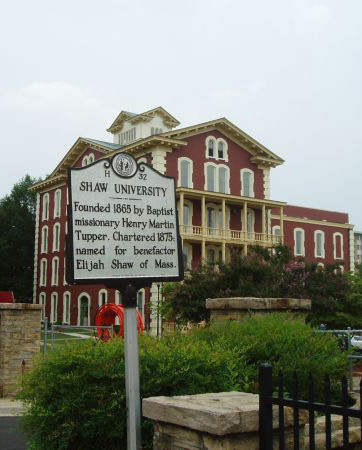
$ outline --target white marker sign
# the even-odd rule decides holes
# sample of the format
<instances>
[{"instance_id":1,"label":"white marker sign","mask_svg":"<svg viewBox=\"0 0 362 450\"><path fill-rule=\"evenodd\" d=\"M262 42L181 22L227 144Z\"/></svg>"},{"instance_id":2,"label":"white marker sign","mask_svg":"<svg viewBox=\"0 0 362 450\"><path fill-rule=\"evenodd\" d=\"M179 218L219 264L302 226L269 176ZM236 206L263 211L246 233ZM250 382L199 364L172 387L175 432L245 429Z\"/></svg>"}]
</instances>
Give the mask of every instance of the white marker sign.
<instances>
[{"instance_id":1,"label":"white marker sign","mask_svg":"<svg viewBox=\"0 0 362 450\"><path fill-rule=\"evenodd\" d=\"M72 271L70 282L102 282L108 280L144 278L149 280L182 279L183 271L175 195L175 183L173 178L164 176L142 163L138 166L133 157L125 153L118 153L110 160L100 160L84 168L69 169L69 183L70 203L69 218L70 252Z\"/></svg>"}]
</instances>

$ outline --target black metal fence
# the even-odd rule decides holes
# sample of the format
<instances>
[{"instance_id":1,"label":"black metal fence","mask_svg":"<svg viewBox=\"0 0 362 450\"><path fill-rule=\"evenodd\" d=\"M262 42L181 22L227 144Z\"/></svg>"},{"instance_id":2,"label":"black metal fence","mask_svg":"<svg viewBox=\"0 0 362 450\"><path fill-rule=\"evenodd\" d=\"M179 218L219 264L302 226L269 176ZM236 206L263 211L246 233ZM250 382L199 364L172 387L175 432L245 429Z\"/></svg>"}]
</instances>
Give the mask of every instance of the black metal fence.
<instances>
[{"instance_id":1,"label":"black metal fence","mask_svg":"<svg viewBox=\"0 0 362 450\"><path fill-rule=\"evenodd\" d=\"M308 388L308 400L299 399L299 380L296 373L293 378L291 392L286 394L283 373L279 372L277 382L276 392L273 394L273 386L272 365L265 364L259 367L259 384L260 388L259 407L259 414L260 450L273 450L273 405L278 405L279 422L275 428L279 428L275 431L274 441L279 442L279 450L286 449L285 428L285 412L284 407L290 407L293 411L293 441L295 450L300 449L302 439L307 438L305 447L312 450L316 448L315 418L318 413L323 413L325 417L325 441L327 450L332 449L332 431L331 414L343 416L343 449L349 449L349 418L359 418L362 434L362 415L361 408L355 409L348 406L350 401L347 380L344 376L341 382L341 405L335 405L331 403L331 388L329 376L324 381L323 403L315 401L315 382L312 375L309 375ZM300 436L299 410L308 410L309 436ZM359 398L361 400L361 379Z\"/></svg>"}]
</instances>

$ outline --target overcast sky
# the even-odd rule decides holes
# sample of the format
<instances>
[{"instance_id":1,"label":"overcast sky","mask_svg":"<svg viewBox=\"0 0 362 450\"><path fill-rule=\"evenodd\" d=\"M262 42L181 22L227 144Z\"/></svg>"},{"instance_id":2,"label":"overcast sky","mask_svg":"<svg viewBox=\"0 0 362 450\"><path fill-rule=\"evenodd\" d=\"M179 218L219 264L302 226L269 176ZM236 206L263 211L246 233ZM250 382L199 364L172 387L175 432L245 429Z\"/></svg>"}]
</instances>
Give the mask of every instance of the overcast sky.
<instances>
[{"instance_id":1,"label":"overcast sky","mask_svg":"<svg viewBox=\"0 0 362 450\"><path fill-rule=\"evenodd\" d=\"M139 112L161 105L186 126L224 116L284 159L286 164L272 171L271 199L304 206L347 212L356 229L362 229L361 171L362 163L362 0L356 0L115 0L10 0L4 0L0 6L0 123L1 135L0 198L9 193L14 183L27 173L35 177L44 177L51 172L79 136L110 140L111 136L105 130L122 109Z\"/></svg>"}]
</instances>

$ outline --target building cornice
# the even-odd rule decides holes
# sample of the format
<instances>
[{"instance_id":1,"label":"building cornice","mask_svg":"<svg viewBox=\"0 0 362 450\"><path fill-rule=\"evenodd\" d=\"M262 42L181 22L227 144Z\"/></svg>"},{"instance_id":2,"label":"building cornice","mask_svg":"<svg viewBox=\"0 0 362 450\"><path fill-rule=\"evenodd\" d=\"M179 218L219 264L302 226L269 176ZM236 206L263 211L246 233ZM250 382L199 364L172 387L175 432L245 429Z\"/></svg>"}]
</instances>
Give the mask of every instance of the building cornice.
<instances>
[{"instance_id":1,"label":"building cornice","mask_svg":"<svg viewBox=\"0 0 362 450\"><path fill-rule=\"evenodd\" d=\"M311 219L294 217L290 216L283 215L283 220L285 221L302 223L320 225L322 226L337 227L348 229L353 229L354 225L350 224L344 224L333 222L321 220L315 220ZM273 219L280 220L280 216L278 215L273 215L272 213L271 218Z\"/></svg>"},{"instance_id":2,"label":"building cornice","mask_svg":"<svg viewBox=\"0 0 362 450\"><path fill-rule=\"evenodd\" d=\"M243 131L227 119L225 118L221 118L212 121L206 122L181 129L177 129L163 134L163 136L185 138L215 129L223 133L224 134L236 143L244 148L252 154L253 158L257 158L257 163L273 167L283 164L284 160L267 148Z\"/></svg>"},{"instance_id":3,"label":"building cornice","mask_svg":"<svg viewBox=\"0 0 362 450\"><path fill-rule=\"evenodd\" d=\"M45 192L51 189L64 185L67 180L67 174L63 174L58 176L52 177L50 176L44 180L37 183L36 183L29 188L29 191L40 192L44 191Z\"/></svg>"}]
</instances>

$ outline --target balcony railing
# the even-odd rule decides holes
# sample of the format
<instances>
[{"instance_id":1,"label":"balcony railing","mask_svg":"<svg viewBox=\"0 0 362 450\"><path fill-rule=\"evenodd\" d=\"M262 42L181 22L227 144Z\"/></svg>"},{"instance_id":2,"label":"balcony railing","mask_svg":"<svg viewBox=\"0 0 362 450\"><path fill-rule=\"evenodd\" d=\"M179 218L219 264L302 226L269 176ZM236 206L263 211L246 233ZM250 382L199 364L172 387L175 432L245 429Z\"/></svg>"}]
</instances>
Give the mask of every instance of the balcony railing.
<instances>
[{"instance_id":1,"label":"balcony railing","mask_svg":"<svg viewBox=\"0 0 362 450\"><path fill-rule=\"evenodd\" d=\"M252 232L218 228L203 227L192 225L180 225L180 231L183 236L197 239L214 240L224 240L237 243L245 243L257 245L277 245L282 243L282 237L277 235L271 234Z\"/></svg>"}]
</instances>

